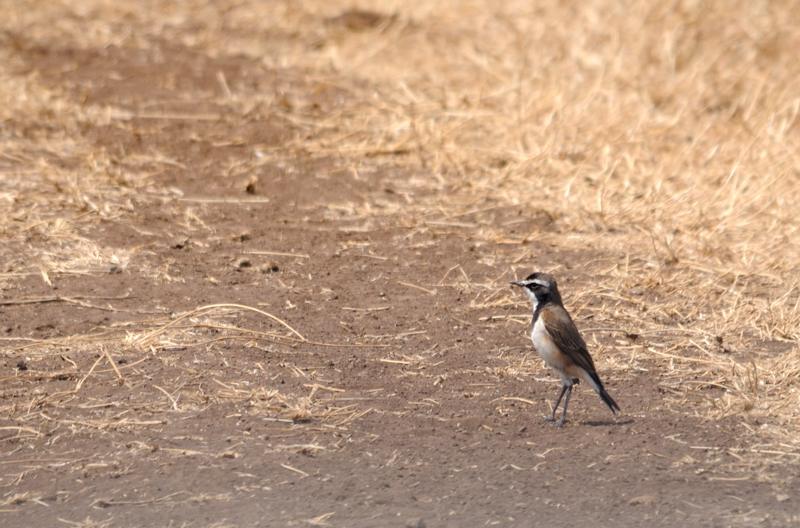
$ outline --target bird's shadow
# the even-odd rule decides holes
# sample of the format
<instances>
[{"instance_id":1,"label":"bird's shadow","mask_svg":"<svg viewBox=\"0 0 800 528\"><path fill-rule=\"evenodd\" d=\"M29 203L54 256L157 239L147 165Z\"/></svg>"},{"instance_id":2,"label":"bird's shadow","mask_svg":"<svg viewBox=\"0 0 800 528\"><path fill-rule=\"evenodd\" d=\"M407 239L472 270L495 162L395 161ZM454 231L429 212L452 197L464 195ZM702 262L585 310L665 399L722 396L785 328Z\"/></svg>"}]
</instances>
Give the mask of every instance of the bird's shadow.
<instances>
[{"instance_id":1,"label":"bird's shadow","mask_svg":"<svg viewBox=\"0 0 800 528\"><path fill-rule=\"evenodd\" d=\"M627 419L615 420L596 420L582 421L581 425L591 426L591 427L614 426L621 426L628 425L634 422L634 418L625 418Z\"/></svg>"}]
</instances>

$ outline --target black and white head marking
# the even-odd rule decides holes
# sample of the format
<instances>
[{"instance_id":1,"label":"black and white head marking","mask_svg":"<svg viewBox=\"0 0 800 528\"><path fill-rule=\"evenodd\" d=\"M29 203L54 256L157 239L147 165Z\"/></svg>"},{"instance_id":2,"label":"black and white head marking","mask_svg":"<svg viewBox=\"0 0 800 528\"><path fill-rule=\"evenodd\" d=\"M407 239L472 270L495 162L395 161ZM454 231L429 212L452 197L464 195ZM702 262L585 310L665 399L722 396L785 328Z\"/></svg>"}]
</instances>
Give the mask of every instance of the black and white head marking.
<instances>
[{"instance_id":1,"label":"black and white head marking","mask_svg":"<svg viewBox=\"0 0 800 528\"><path fill-rule=\"evenodd\" d=\"M512 281L512 284L522 287L532 304L532 308L535 314L537 309L548 302L553 301L560 303L560 297L555 279L550 275L546 273L536 272L522 280L516 281Z\"/></svg>"}]
</instances>

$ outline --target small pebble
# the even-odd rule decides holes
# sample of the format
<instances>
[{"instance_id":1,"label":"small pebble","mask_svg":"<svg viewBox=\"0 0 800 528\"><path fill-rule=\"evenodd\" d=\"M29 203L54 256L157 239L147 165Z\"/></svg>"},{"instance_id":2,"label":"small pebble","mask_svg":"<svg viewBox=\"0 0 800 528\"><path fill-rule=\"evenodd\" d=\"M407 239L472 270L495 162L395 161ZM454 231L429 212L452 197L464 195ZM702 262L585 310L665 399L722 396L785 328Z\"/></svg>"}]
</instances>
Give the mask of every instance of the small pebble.
<instances>
[{"instance_id":1,"label":"small pebble","mask_svg":"<svg viewBox=\"0 0 800 528\"><path fill-rule=\"evenodd\" d=\"M274 262L269 262L259 267L259 270L263 273L274 273L279 271L280 269L278 265Z\"/></svg>"},{"instance_id":2,"label":"small pebble","mask_svg":"<svg viewBox=\"0 0 800 528\"><path fill-rule=\"evenodd\" d=\"M633 498L628 501L628 504L633 506L640 505L648 506L653 504L657 498L653 495L642 495Z\"/></svg>"}]
</instances>

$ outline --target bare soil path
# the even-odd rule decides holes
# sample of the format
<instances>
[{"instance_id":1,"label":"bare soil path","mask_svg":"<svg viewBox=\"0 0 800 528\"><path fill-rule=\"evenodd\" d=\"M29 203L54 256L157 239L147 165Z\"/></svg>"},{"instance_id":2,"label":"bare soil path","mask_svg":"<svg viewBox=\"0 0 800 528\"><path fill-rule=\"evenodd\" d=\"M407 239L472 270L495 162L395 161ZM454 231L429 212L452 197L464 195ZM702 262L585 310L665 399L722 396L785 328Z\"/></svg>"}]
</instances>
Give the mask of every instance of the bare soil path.
<instances>
[{"instance_id":1,"label":"bare soil path","mask_svg":"<svg viewBox=\"0 0 800 528\"><path fill-rule=\"evenodd\" d=\"M46 38L46 12L30 34L5 29L8 78L29 86L53 113L7 119L2 190L10 200L7 239L0 248L2 287L0 311L0 524L8 527L99 526L333 526L337 527L608 526L791 526L800 523L794 448L753 444L759 419L709 418L702 402L722 396L725 387L699 380L703 394L687 397L669 356L681 351L648 352L660 335L637 333L636 323L616 321L604 299L591 294L604 269L624 269L631 256L606 243L580 249L547 235L568 232L550 213L488 196L455 212L436 208L446 195L461 196L463 181L457 172L434 178L431 160L409 163L413 149L327 153L302 147L317 140L308 121L330 121L352 103L354 79L331 80L331 73L275 68L246 54L186 41L195 33L176 18L155 37L134 14L96 14L121 24L127 15L137 37L99 48ZM543 421L559 385L531 350L527 336L527 303L505 285L534 269L555 270L567 303L590 342L602 375L624 413L614 419L594 394L580 386L571 403L570 422L560 430ZM380 24L365 12L323 22L333 38ZM276 30L262 37L282 50L300 37ZM789 452L786 458L756 461L757 450ZM658 291L644 294L633 306L661 302ZM780 352L793 345L767 339L764 347ZM683 330L682 320L658 319L667 329Z\"/></svg>"}]
</instances>

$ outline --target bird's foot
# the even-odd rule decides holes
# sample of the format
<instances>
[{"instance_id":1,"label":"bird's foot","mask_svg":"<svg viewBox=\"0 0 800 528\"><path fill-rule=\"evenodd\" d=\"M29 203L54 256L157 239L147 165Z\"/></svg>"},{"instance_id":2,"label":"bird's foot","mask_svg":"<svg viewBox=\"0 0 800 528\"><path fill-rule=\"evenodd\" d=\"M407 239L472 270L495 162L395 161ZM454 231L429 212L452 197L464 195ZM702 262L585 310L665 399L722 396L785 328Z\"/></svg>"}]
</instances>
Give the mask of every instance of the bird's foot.
<instances>
[{"instance_id":1,"label":"bird's foot","mask_svg":"<svg viewBox=\"0 0 800 528\"><path fill-rule=\"evenodd\" d=\"M543 418L545 422L553 424L554 427L562 428L564 425L566 420L563 418L557 420L554 416L547 416Z\"/></svg>"}]
</instances>

